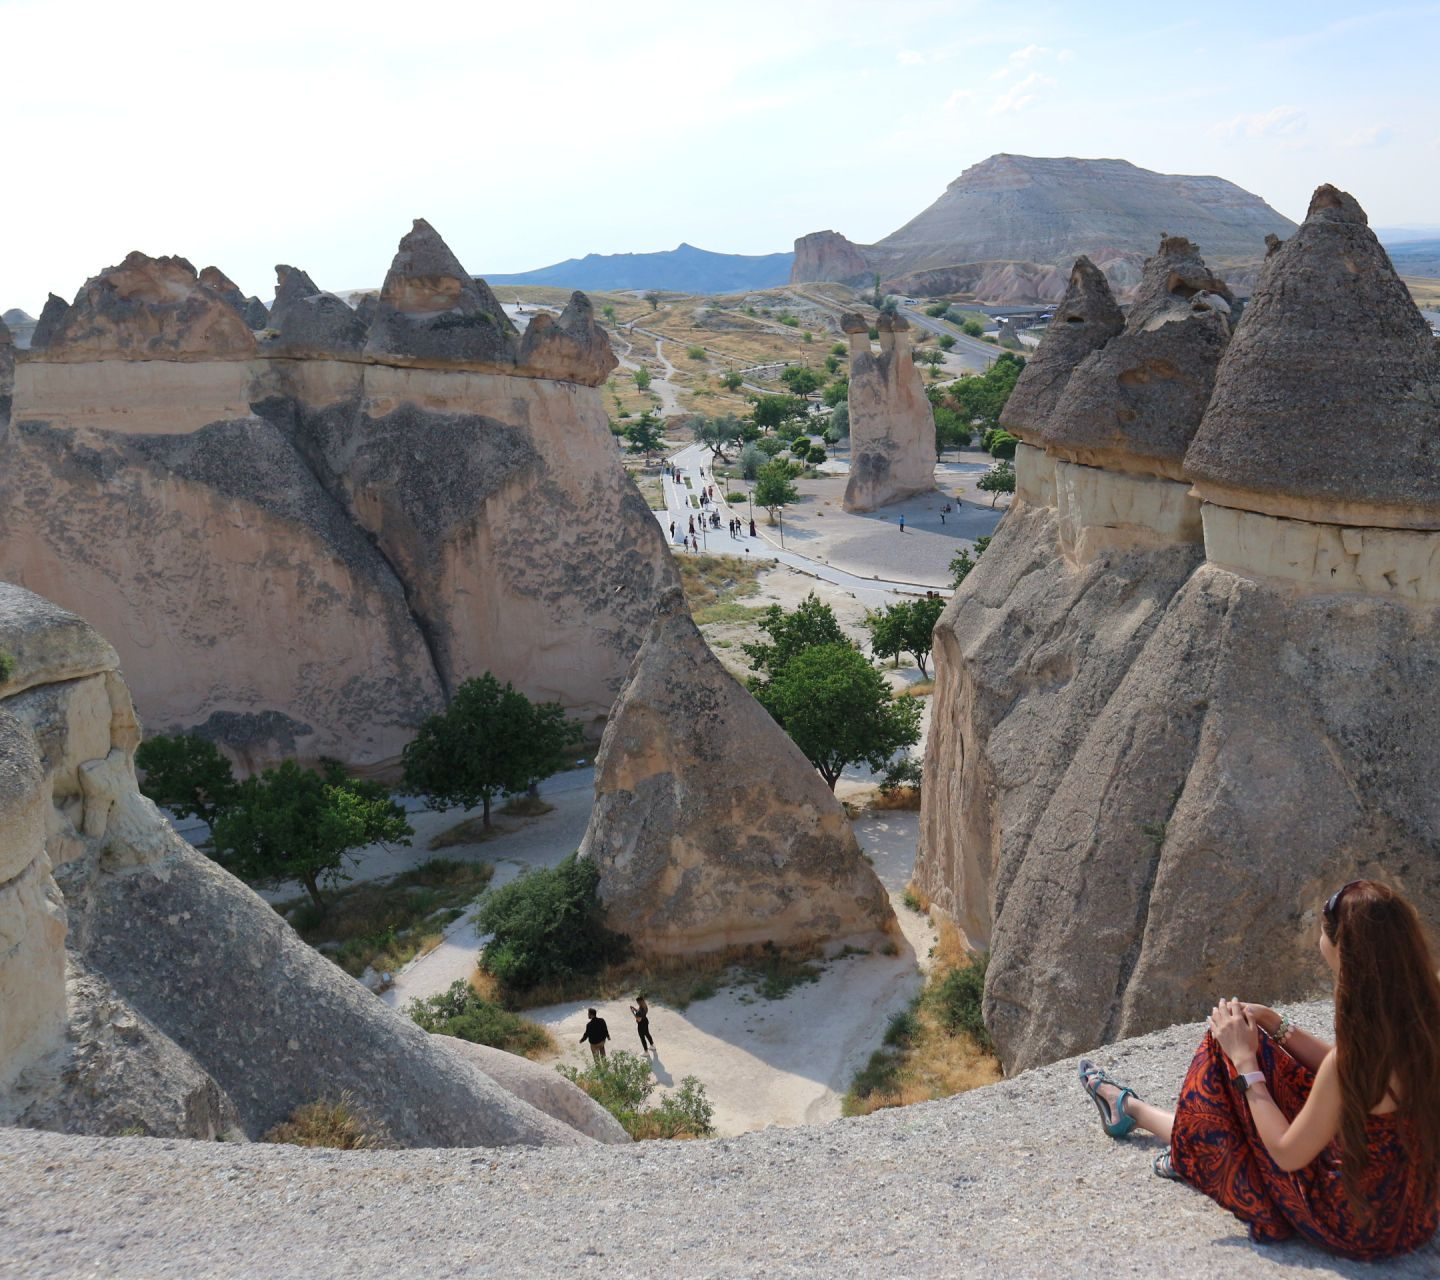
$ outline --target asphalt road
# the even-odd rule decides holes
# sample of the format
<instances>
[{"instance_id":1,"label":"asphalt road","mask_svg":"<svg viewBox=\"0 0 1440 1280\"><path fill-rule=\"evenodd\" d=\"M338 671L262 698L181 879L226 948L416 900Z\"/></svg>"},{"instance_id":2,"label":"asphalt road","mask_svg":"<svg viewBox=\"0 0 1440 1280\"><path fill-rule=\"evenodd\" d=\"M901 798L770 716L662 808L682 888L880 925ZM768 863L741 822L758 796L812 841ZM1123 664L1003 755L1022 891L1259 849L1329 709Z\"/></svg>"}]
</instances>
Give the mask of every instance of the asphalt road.
<instances>
[{"instance_id":1,"label":"asphalt road","mask_svg":"<svg viewBox=\"0 0 1440 1280\"><path fill-rule=\"evenodd\" d=\"M948 334L956 340L949 353L953 357L958 358L966 368L978 372L984 372L997 358L1000 353L1000 348L969 336L956 326L946 321L928 316L921 310L901 306L900 311L911 324L938 334Z\"/></svg>"}]
</instances>

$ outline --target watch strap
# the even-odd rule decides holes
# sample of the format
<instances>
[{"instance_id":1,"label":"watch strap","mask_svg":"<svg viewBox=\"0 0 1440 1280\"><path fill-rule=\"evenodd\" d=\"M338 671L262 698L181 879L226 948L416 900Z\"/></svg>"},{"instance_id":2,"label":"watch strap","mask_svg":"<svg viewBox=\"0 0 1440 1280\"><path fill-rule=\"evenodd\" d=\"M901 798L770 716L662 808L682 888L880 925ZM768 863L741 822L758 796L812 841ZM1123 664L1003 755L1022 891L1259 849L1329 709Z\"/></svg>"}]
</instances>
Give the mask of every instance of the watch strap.
<instances>
[{"instance_id":1,"label":"watch strap","mask_svg":"<svg viewBox=\"0 0 1440 1280\"><path fill-rule=\"evenodd\" d=\"M1247 1092L1253 1085L1265 1083L1265 1076L1262 1070L1236 1075L1231 1082L1242 1092Z\"/></svg>"}]
</instances>

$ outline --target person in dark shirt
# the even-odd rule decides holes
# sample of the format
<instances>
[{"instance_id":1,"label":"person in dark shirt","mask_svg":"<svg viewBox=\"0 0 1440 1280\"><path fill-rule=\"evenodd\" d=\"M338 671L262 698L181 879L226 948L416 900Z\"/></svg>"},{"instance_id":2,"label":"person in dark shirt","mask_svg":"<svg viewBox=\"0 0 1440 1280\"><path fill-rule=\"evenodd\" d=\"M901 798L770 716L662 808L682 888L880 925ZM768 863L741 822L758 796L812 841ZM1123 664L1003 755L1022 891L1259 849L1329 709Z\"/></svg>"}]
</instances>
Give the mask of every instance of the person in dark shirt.
<instances>
[{"instance_id":1,"label":"person in dark shirt","mask_svg":"<svg viewBox=\"0 0 1440 1280\"><path fill-rule=\"evenodd\" d=\"M606 1057L605 1042L611 1037L604 1019L598 1016L596 1008L587 1009L588 1020L579 1043L589 1043L593 1058L597 1061Z\"/></svg>"},{"instance_id":2,"label":"person in dark shirt","mask_svg":"<svg viewBox=\"0 0 1440 1280\"><path fill-rule=\"evenodd\" d=\"M654 1050L654 1042L649 1029L648 1004L643 994L637 993L637 1005L630 1005L630 1010L635 1019L642 1048L642 1053Z\"/></svg>"}]
</instances>

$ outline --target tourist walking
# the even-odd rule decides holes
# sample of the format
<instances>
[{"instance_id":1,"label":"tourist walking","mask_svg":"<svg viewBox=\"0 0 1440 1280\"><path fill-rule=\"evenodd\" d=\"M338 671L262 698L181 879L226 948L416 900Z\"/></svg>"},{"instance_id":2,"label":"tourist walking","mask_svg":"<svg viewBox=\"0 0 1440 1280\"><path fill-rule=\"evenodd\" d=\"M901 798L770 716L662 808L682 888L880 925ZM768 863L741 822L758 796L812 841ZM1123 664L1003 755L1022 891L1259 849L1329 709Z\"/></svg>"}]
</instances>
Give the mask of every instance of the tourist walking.
<instances>
[{"instance_id":1,"label":"tourist walking","mask_svg":"<svg viewBox=\"0 0 1440 1280\"><path fill-rule=\"evenodd\" d=\"M692 536L695 532L694 515L689 516L689 527L688 531Z\"/></svg>"},{"instance_id":2,"label":"tourist walking","mask_svg":"<svg viewBox=\"0 0 1440 1280\"><path fill-rule=\"evenodd\" d=\"M753 538L757 537L757 529L753 517L751 517L749 523L749 536Z\"/></svg>"},{"instance_id":3,"label":"tourist walking","mask_svg":"<svg viewBox=\"0 0 1440 1280\"><path fill-rule=\"evenodd\" d=\"M674 520L672 520L669 525L670 539L673 543L676 533L676 524Z\"/></svg>"},{"instance_id":4,"label":"tourist walking","mask_svg":"<svg viewBox=\"0 0 1440 1280\"><path fill-rule=\"evenodd\" d=\"M1271 1008L1228 997L1216 1003L1173 1112L1148 1104L1086 1059L1080 1062L1080 1082L1099 1111L1105 1132L1116 1139L1143 1128L1170 1145L1153 1160L1156 1174L1193 1185L1245 1222L1256 1244L1284 1240L1296 1234L1348 1258L1375 1259L1415 1250L1432 1237L1440 1220L1440 980L1417 913L1397 892L1374 880L1356 880L1337 890L1322 907L1319 951L1335 976L1335 1045L1305 1031Z\"/></svg>"},{"instance_id":5,"label":"tourist walking","mask_svg":"<svg viewBox=\"0 0 1440 1280\"><path fill-rule=\"evenodd\" d=\"M583 1044L588 1043L594 1059L598 1061L606 1057L605 1042L611 1037L604 1019L598 1016L596 1008L587 1009L588 1020L580 1041Z\"/></svg>"},{"instance_id":6,"label":"tourist walking","mask_svg":"<svg viewBox=\"0 0 1440 1280\"><path fill-rule=\"evenodd\" d=\"M905 531L906 523L904 515L902 513L899 517L899 532L903 534Z\"/></svg>"},{"instance_id":7,"label":"tourist walking","mask_svg":"<svg viewBox=\"0 0 1440 1280\"><path fill-rule=\"evenodd\" d=\"M636 1004L630 1006L630 1011L635 1019L642 1049L642 1053L648 1050L653 1052L655 1045L649 1029L648 1004L642 993L637 993Z\"/></svg>"}]
</instances>

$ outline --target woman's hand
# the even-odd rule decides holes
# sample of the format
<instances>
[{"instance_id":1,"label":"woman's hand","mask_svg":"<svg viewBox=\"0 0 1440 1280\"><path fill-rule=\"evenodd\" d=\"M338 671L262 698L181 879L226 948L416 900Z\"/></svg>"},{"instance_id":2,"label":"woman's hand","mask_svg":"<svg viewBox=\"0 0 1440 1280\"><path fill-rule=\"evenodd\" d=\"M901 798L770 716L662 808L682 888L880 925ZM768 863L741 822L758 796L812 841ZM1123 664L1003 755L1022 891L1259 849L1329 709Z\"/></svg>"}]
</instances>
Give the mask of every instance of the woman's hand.
<instances>
[{"instance_id":1,"label":"woman's hand","mask_svg":"<svg viewBox=\"0 0 1440 1280\"><path fill-rule=\"evenodd\" d=\"M1210 1031L1238 1072L1253 1070L1258 1060L1259 1030L1242 1001L1221 999L1208 1018Z\"/></svg>"},{"instance_id":2,"label":"woman's hand","mask_svg":"<svg viewBox=\"0 0 1440 1280\"><path fill-rule=\"evenodd\" d=\"M1252 1023L1268 1034L1273 1034L1279 1029L1281 1022L1281 1015L1272 1008L1259 1004L1241 1001L1241 1008Z\"/></svg>"}]
</instances>

